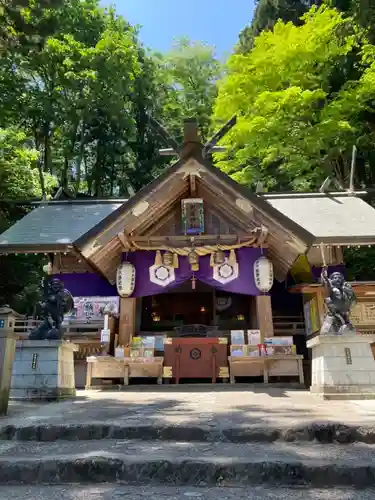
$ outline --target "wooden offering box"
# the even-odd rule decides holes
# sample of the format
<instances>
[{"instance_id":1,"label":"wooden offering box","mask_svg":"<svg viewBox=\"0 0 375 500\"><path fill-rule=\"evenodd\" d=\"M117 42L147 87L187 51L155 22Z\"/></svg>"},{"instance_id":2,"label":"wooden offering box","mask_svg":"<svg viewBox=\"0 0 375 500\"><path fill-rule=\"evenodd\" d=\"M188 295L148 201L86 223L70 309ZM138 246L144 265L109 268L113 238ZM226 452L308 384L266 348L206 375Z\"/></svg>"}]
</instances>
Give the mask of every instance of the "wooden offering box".
<instances>
[{"instance_id":1,"label":"wooden offering box","mask_svg":"<svg viewBox=\"0 0 375 500\"><path fill-rule=\"evenodd\" d=\"M162 384L163 369L163 365L164 357L127 357L122 361L124 361L125 371L124 384L129 385L130 378L157 378L157 383Z\"/></svg>"},{"instance_id":2,"label":"wooden offering box","mask_svg":"<svg viewBox=\"0 0 375 500\"><path fill-rule=\"evenodd\" d=\"M166 338L164 342L165 351L164 354L164 370L163 377L167 379L174 378L178 385L180 378L189 379L211 379L214 384L218 378L229 378L227 359L227 338Z\"/></svg>"}]
</instances>

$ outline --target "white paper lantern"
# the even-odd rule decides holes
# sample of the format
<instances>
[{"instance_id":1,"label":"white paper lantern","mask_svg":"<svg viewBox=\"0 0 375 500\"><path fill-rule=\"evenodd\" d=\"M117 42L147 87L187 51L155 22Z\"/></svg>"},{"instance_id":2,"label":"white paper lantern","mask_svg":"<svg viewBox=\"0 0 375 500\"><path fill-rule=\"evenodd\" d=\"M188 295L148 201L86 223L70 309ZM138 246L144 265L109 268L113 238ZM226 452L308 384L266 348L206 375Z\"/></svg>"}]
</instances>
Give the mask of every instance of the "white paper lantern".
<instances>
[{"instance_id":1,"label":"white paper lantern","mask_svg":"<svg viewBox=\"0 0 375 500\"><path fill-rule=\"evenodd\" d=\"M267 257L263 256L255 260L254 267L254 278L255 284L259 291L266 293L272 288L273 283L274 279L273 266L271 261Z\"/></svg>"},{"instance_id":2,"label":"white paper lantern","mask_svg":"<svg viewBox=\"0 0 375 500\"><path fill-rule=\"evenodd\" d=\"M116 282L118 294L122 297L128 297L132 295L134 291L135 286L135 282L136 272L135 267L129 261L125 261L118 267L116 275Z\"/></svg>"}]
</instances>

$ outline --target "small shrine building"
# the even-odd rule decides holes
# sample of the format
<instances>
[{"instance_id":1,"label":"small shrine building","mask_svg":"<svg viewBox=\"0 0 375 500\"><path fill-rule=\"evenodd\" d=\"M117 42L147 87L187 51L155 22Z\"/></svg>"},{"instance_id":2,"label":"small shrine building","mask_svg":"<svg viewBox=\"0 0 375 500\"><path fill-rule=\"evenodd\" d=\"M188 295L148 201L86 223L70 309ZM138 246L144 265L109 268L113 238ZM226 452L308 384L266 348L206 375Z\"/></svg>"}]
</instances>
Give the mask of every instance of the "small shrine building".
<instances>
[{"instance_id":1,"label":"small shrine building","mask_svg":"<svg viewBox=\"0 0 375 500\"><path fill-rule=\"evenodd\" d=\"M238 345L252 343L245 340L234 341L237 332L258 332L260 336L253 344L263 344L265 338L291 336L297 348L293 355L306 356L306 336L319 331L324 309L322 290L317 281L322 265L344 269L343 247L375 245L375 210L361 198L366 192L306 193L253 193L213 166L191 121L185 127L185 139L178 151L179 159L150 184L128 199L61 199L42 202L22 219L0 236L0 254L44 253L50 260L53 276L60 278L75 300L75 310L70 321L103 321L102 306L111 302L119 312L117 321L112 322L109 355L115 358L116 349L131 349L133 338L163 337L162 344L175 346L182 352L184 345L190 345L186 357L179 359L179 368L164 359L163 378L176 378L199 377L198 361L203 359L201 343L225 345L225 356L218 363L214 378L229 378L228 361ZM371 334L375 329L375 315L368 312L367 302L372 303L375 287L372 283L355 284L360 295L355 322ZM103 342L98 329L94 336L81 331L81 342L98 347L85 354L97 354ZM162 360L164 349L160 340L151 347ZM290 274L299 278L300 285L292 284ZM261 375L258 368L249 374ZM246 351L245 357L257 357ZM80 340L77 332L73 340Z\"/></svg>"}]
</instances>

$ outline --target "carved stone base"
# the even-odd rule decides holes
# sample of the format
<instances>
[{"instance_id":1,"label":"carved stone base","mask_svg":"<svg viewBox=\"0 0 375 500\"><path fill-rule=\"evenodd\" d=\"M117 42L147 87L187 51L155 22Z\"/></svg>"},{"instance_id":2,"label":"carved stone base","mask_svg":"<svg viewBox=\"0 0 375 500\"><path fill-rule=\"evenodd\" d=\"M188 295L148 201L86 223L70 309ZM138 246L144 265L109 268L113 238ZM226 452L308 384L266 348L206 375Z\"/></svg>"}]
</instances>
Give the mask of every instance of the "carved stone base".
<instances>
[{"instance_id":1,"label":"carved stone base","mask_svg":"<svg viewBox=\"0 0 375 500\"><path fill-rule=\"evenodd\" d=\"M13 371L10 398L17 400L46 400L50 401L74 397L76 393L75 384L74 359L73 353L78 350L78 345L59 340L28 340L17 342Z\"/></svg>"},{"instance_id":2,"label":"carved stone base","mask_svg":"<svg viewBox=\"0 0 375 500\"><path fill-rule=\"evenodd\" d=\"M326 399L375 399L375 362L368 338L357 335L325 335L313 338L307 342L307 347L312 349L312 383L310 391Z\"/></svg>"}]
</instances>

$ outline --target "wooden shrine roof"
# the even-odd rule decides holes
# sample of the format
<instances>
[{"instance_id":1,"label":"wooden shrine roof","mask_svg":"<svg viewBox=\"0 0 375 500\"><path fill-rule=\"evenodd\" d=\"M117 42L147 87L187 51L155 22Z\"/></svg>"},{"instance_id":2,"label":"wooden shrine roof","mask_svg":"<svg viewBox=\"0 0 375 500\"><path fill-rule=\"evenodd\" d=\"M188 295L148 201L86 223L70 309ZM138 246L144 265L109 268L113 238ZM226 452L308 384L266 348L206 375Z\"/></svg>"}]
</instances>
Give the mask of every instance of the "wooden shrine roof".
<instances>
[{"instance_id":1,"label":"wooden shrine roof","mask_svg":"<svg viewBox=\"0 0 375 500\"><path fill-rule=\"evenodd\" d=\"M375 209L359 197L341 193L328 194L314 193L296 194L292 195L271 194L263 196L272 206L297 224L305 229L314 236L317 243L340 245L375 243Z\"/></svg>"},{"instance_id":2,"label":"wooden shrine roof","mask_svg":"<svg viewBox=\"0 0 375 500\"><path fill-rule=\"evenodd\" d=\"M251 192L252 198L256 197L260 202L266 201L284 221L286 217L293 223L312 235L317 243L336 244L356 244L375 243L375 212L374 208L357 196L350 196L337 193L333 195L328 194L314 193L289 195L277 194L266 194L258 195ZM41 204L10 228L0 235L0 251L21 250L25 247L47 247L51 249L61 247L72 244L78 240L83 240L97 232L121 212L128 208L130 204L127 199L97 200L85 200L52 201Z\"/></svg>"},{"instance_id":3,"label":"wooden shrine roof","mask_svg":"<svg viewBox=\"0 0 375 500\"><path fill-rule=\"evenodd\" d=\"M44 203L33 210L14 225L0 235L0 251L8 252L45 250L46 252L66 249L100 222L119 207L123 203L105 202L97 203L90 201L68 200L70 201L53 201Z\"/></svg>"},{"instance_id":4,"label":"wooden shrine roof","mask_svg":"<svg viewBox=\"0 0 375 500\"><path fill-rule=\"evenodd\" d=\"M147 238L153 226L160 219L168 214L172 207L185 197L190 197L193 185L196 197L201 197L232 222L237 234L248 235L256 228L263 226L268 229L267 244L270 257L274 263L276 276L281 282L297 257L305 252L314 244L324 243L341 244L358 244L375 243L375 210L359 198L337 193L333 195L320 193L292 194L257 194L238 184L224 173L202 158L201 148L198 144L193 152L167 169L156 179L128 200L60 200L42 203L0 236L0 253L43 252L63 252L71 250L79 253L107 278L113 279L119 256L124 249L126 237L134 235Z\"/></svg>"}]
</instances>

